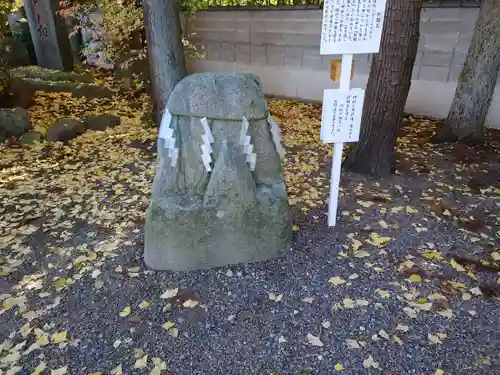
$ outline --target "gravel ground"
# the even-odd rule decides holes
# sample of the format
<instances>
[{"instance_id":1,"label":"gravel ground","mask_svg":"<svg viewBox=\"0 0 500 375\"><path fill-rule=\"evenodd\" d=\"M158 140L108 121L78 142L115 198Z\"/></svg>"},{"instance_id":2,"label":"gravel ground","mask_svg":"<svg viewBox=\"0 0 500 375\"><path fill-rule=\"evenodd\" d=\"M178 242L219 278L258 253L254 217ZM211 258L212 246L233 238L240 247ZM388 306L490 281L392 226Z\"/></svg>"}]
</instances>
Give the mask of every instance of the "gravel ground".
<instances>
[{"instance_id":1,"label":"gravel ground","mask_svg":"<svg viewBox=\"0 0 500 375\"><path fill-rule=\"evenodd\" d=\"M0 266L0 374L276 374L500 374L499 287L500 136L492 132L487 146L475 149L452 146L436 146L423 142L436 126L432 120L409 118L398 143L396 174L380 181L348 173L343 174L338 226L334 229L326 227L326 208L329 150L319 143L319 106L273 100L270 108L281 124L289 154L284 162L295 221L293 251L271 262L181 273L147 271L142 260L143 222L155 165L154 129L139 128L132 112L119 128L82 137L65 146L42 146L23 151L14 142L1 147Z\"/></svg>"}]
</instances>

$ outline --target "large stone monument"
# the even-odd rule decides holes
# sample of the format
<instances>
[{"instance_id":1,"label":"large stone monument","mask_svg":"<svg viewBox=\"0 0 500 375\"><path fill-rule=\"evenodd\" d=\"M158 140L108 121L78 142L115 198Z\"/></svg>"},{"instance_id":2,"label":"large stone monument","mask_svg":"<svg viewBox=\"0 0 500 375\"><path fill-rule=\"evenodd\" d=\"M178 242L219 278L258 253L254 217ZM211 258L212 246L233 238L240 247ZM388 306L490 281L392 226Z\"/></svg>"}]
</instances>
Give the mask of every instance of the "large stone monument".
<instances>
[{"instance_id":1,"label":"large stone monument","mask_svg":"<svg viewBox=\"0 0 500 375\"><path fill-rule=\"evenodd\" d=\"M258 77L250 74L236 73L227 74L215 73L202 73L186 77L175 88L170 97L161 123L158 144L158 162L145 229L145 261L148 267L158 270L186 270L213 267L236 263L262 261L277 257L291 247L292 230L291 219L280 159L282 151L279 129L275 122L271 119Z\"/></svg>"},{"instance_id":2,"label":"large stone monument","mask_svg":"<svg viewBox=\"0 0 500 375\"><path fill-rule=\"evenodd\" d=\"M55 12L58 8L59 0L26 0L24 2L26 15L38 63L41 67L59 70L72 70L73 64L73 58L71 52L67 29L64 20Z\"/></svg>"}]
</instances>

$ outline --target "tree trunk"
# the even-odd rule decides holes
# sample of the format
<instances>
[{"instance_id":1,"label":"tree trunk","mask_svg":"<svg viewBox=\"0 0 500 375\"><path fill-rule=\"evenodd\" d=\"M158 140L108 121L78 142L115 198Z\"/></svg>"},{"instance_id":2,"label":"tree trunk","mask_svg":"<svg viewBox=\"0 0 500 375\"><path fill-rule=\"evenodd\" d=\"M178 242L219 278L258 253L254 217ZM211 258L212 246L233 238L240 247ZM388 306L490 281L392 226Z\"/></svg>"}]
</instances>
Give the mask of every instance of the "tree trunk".
<instances>
[{"instance_id":1,"label":"tree trunk","mask_svg":"<svg viewBox=\"0 0 500 375\"><path fill-rule=\"evenodd\" d=\"M373 55L371 70L366 90L361 127L360 140L349 153L346 162L346 167L353 171L366 174L381 176L389 174L391 170L393 152L403 118L403 113L411 83L411 76L416 56L419 38L419 31L422 0L387 0L386 13L383 27L381 44L379 53Z\"/></svg>"},{"instance_id":2,"label":"tree trunk","mask_svg":"<svg viewBox=\"0 0 500 375\"><path fill-rule=\"evenodd\" d=\"M176 85L186 74L181 29L180 23L179 4L177 0L143 0L145 26L146 32L151 78L153 97L153 112L156 123L160 124L164 109L170 94Z\"/></svg>"},{"instance_id":3,"label":"tree trunk","mask_svg":"<svg viewBox=\"0 0 500 375\"><path fill-rule=\"evenodd\" d=\"M500 67L500 0L483 0L481 6L466 60L460 76L455 94L450 110L442 128L436 133L432 140L435 143L451 141L460 141L471 144L482 143L484 135L483 128L490 107Z\"/></svg>"}]
</instances>

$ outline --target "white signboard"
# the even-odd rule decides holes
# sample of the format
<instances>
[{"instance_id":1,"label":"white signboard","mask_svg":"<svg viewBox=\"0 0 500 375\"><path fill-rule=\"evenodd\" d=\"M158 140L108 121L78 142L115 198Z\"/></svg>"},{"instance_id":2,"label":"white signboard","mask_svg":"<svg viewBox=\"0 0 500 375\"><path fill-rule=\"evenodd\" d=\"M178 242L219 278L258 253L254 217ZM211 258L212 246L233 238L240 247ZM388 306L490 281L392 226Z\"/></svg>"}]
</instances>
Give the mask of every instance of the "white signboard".
<instances>
[{"instance_id":1,"label":"white signboard","mask_svg":"<svg viewBox=\"0 0 500 375\"><path fill-rule=\"evenodd\" d=\"M324 0L320 55L327 55L343 54L370 53L377 53L379 50L384 16L386 4L386 0Z\"/></svg>"},{"instance_id":2,"label":"white signboard","mask_svg":"<svg viewBox=\"0 0 500 375\"><path fill-rule=\"evenodd\" d=\"M359 138L361 119L363 107L364 95L365 91L362 89L352 89L348 91L332 89L324 91L322 115L321 140L325 143L336 143L357 142Z\"/></svg>"}]
</instances>

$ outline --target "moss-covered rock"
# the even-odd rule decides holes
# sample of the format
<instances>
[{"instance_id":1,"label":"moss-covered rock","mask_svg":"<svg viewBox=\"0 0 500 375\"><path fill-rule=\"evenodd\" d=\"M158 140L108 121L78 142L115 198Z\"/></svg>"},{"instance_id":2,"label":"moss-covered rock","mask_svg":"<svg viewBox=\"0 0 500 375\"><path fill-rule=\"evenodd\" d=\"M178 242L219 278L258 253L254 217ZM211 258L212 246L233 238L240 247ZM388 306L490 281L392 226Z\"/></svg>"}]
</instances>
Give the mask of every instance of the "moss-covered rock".
<instances>
[{"instance_id":1,"label":"moss-covered rock","mask_svg":"<svg viewBox=\"0 0 500 375\"><path fill-rule=\"evenodd\" d=\"M14 108L12 109L0 109L0 128L3 129L8 136L20 136L31 129L33 129L31 125L28 111L22 108Z\"/></svg>"},{"instance_id":2,"label":"moss-covered rock","mask_svg":"<svg viewBox=\"0 0 500 375\"><path fill-rule=\"evenodd\" d=\"M267 260L280 256L291 247L292 229L287 196L275 137L271 132L266 102L258 78L249 74L230 74L204 73L187 77L177 85L170 97L167 107L173 116L170 122L167 113L162 122L158 144L158 163L145 230L145 262L149 267L159 270L186 270ZM248 130L244 124L243 117L248 118ZM203 161L202 146L207 153ZM207 117L208 125L199 120Z\"/></svg>"}]
</instances>

